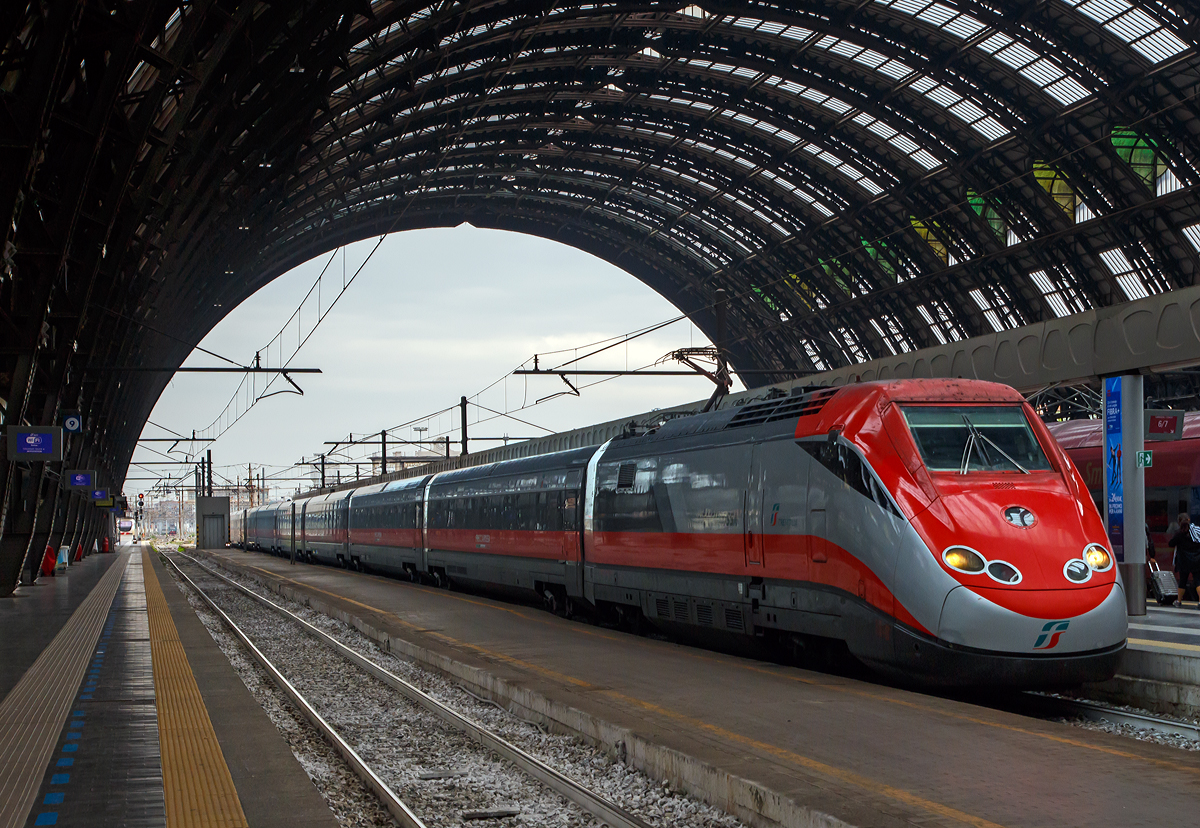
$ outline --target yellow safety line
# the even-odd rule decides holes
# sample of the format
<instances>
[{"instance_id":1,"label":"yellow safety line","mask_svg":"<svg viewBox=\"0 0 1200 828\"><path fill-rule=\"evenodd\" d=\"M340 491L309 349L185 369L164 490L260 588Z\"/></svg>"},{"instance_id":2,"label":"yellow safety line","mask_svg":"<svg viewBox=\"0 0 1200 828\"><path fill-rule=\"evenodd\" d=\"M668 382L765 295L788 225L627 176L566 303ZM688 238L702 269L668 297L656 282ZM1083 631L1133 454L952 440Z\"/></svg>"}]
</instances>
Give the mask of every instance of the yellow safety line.
<instances>
[{"instance_id":1,"label":"yellow safety line","mask_svg":"<svg viewBox=\"0 0 1200 828\"><path fill-rule=\"evenodd\" d=\"M143 568L152 653L153 673L158 720L167 828L249 828L234 784L161 587L153 570L149 551L143 550Z\"/></svg>"},{"instance_id":2,"label":"yellow safety line","mask_svg":"<svg viewBox=\"0 0 1200 828\"><path fill-rule=\"evenodd\" d=\"M1154 640L1129 638L1127 644L1135 644L1144 647L1174 649L1192 653L1196 652L1200 652L1200 645L1194 645L1182 643L1170 642Z\"/></svg>"}]
</instances>

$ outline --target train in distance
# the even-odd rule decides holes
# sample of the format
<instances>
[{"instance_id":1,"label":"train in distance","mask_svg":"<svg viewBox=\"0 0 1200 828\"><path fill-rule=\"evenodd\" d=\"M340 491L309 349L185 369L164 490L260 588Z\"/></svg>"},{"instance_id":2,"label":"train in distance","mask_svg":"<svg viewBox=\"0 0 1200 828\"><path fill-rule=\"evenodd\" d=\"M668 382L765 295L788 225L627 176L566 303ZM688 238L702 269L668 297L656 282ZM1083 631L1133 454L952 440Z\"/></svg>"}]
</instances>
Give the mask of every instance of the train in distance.
<instances>
[{"instance_id":1,"label":"train in distance","mask_svg":"<svg viewBox=\"0 0 1200 828\"><path fill-rule=\"evenodd\" d=\"M837 641L871 668L921 684L1056 687L1111 678L1127 637L1126 602L1103 525L1075 465L1019 393L1007 386L971 380L896 380L784 393L721 410L670 420L648 433L619 437L602 445L442 472L256 508L231 516L233 544L298 558L481 590L536 596L560 613L585 612L641 622L725 646L740 641L787 648Z\"/></svg>"}]
</instances>

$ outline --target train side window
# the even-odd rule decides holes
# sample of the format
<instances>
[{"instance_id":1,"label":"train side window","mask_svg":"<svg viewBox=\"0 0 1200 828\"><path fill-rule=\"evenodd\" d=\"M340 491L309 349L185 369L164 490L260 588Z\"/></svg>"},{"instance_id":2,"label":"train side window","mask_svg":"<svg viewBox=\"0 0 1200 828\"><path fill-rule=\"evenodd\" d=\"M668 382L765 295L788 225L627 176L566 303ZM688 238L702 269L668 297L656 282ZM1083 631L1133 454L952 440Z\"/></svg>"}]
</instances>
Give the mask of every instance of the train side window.
<instances>
[{"instance_id":1,"label":"train side window","mask_svg":"<svg viewBox=\"0 0 1200 828\"><path fill-rule=\"evenodd\" d=\"M886 511L899 516L890 499L867 466L853 449L841 443L831 443L827 440L813 441L799 441L799 445L839 479L855 491L874 502Z\"/></svg>"},{"instance_id":2,"label":"train side window","mask_svg":"<svg viewBox=\"0 0 1200 828\"><path fill-rule=\"evenodd\" d=\"M517 524L516 528L524 530L531 530L536 527L537 515L537 494L528 492L517 495Z\"/></svg>"},{"instance_id":3,"label":"train side window","mask_svg":"<svg viewBox=\"0 0 1200 828\"><path fill-rule=\"evenodd\" d=\"M578 518L578 505L579 501L577 492L573 491L559 492L562 515L562 529L566 531L577 531L579 527Z\"/></svg>"}]
</instances>

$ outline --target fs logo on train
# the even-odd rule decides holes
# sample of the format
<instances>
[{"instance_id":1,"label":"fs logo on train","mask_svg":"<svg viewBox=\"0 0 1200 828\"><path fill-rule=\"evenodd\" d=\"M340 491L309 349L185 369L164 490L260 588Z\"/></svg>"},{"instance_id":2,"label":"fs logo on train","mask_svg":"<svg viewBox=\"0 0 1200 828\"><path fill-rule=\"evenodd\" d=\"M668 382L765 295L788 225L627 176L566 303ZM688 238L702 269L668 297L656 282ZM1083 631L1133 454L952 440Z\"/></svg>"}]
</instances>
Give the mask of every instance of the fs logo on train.
<instances>
[{"instance_id":1,"label":"fs logo on train","mask_svg":"<svg viewBox=\"0 0 1200 828\"><path fill-rule=\"evenodd\" d=\"M1043 626L1042 631L1035 643L1033 649L1052 649L1058 644L1060 637L1068 628L1069 624L1069 620L1055 621L1048 622Z\"/></svg>"}]
</instances>

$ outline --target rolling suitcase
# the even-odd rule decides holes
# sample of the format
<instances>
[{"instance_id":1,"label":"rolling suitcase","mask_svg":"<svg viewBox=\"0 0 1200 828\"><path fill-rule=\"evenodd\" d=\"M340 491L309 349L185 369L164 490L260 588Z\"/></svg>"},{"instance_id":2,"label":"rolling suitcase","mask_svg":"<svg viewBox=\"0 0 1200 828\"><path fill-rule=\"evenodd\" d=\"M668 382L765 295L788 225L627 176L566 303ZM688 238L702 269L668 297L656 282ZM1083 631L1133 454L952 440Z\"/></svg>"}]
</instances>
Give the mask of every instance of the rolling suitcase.
<instances>
[{"instance_id":1,"label":"rolling suitcase","mask_svg":"<svg viewBox=\"0 0 1200 828\"><path fill-rule=\"evenodd\" d=\"M1160 605L1170 605L1175 601L1178 593L1178 586L1173 572L1161 570L1156 560L1150 558L1148 562L1150 569L1150 580L1153 593L1155 598Z\"/></svg>"}]
</instances>

